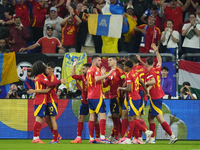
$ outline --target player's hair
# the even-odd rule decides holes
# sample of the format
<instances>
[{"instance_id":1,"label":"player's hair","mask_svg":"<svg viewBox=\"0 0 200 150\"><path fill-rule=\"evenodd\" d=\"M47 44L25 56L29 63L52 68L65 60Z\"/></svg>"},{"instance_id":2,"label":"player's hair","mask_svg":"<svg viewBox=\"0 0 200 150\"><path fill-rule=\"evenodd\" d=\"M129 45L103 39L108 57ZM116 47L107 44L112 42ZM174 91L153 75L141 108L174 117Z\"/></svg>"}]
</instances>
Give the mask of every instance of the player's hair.
<instances>
[{"instance_id":1,"label":"player's hair","mask_svg":"<svg viewBox=\"0 0 200 150\"><path fill-rule=\"evenodd\" d=\"M21 21L21 18L18 16L17 15L14 19L15 21L18 17Z\"/></svg>"},{"instance_id":2,"label":"player's hair","mask_svg":"<svg viewBox=\"0 0 200 150\"><path fill-rule=\"evenodd\" d=\"M85 63L83 66L90 68L91 67L91 63Z\"/></svg>"},{"instance_id":3,"label":"player's hair","mask_svg":"<svg viewBox=\"0 0 200 150\"><path fill-rule=\"evenodd\" d=\"M42 61L37 61L33 64L32 69L32 73L35 77L36 76L40 74L45 73L46 69L46 67Z\"/></svg>"},{"instance_id":4,"label":"player's hair","mask_svg":"<svg viewBox=\"0 0 200 150\"><path fill-rule=\"evenodd\" d=\"M134 63L135 64L139 63L138 62L138 60L136 56L136 55L129 55L128 59Z\"/></svg>"},{"instance_id":5,"label":"player's hair","mask_svg":"<svg viewBox=\"0 0 200 150\"><path fill-rule=\"evenodd\" d=\"M149 65L153 65L154 61L155 60L151 57L148 57L146 60L147 64Z\"/></svg>"},{"instance_id":6,"label":"player's hair","mask_svg":"<svg viewBox=\"0 0 200 150\"><path fill-rule=\"evenodd\" d=\"M123 65L124 67L124 64L125 60L123 59L118 61L117 60L117 65Z\"/></svg>"},{"instance_id":7,"label":"player's hair","mask_svg":"<svg viewBox=\"0 0 200 150\"><path fill-rule=\"evenodd\" d=\"M187 80L186 82L183 82L182 86L186 86L184 85L190 86L190 84Z\"/></svg>"},{"instance_id":8,"label":"player's hair","mask_svg":"<svg viewBox=\"0 0 200 150\"><path fill-rule=\"evenodd\" d=\"M57 65L53 62L48 62L47 65L47 67L55 68L56 66Z\"/></svg>"},{"instance_id":9,"label":"player's hair","mask_svg":"<svg viewBox=\"0 0 200 150\"><path fill-rule=\"evenodd\" d=\"M173 20L169 19L165 22L167 23L168 21L172 22L173 26L174 24Z\"/></svg>"},{"instance_id":10,"label":"player's hair","mask_svg":"<svg viewBox=\"0 0 200 150\"><path fill-rule=\"evenodd\" d=\"M164 66L160 69L163 70L169 71L169 68L165 66Z\"/></svg>"},{"instance_id":11,"label":"player's hair","mask_svg":"<svg viewBox=\"0 0 200 150\"><path fill-rule=\"evenodd\" d=\"M117 57L115 56L110 56L107 58L111 58L117 61L118 61Z\"/></svg>"},{"instance_id":12,"label":"player's hair","mask_svg":"<svg viewBox=\"0 0 200 150\"><path fill-rule=\"evenodd\" d=\"M133 66L133 62L130 60L126 60L124 64L124 65L129 67L130 68L134 67Z\"/></svg>"},{"instance_id":13,"label":"player's hair","mask_svg":"<svg viewBox=\"0 0 200 150\"><path fill-rule=\"evenodd\" d=\"M91 57L91 61L92 61L97 58L101 56L98 55L94 55Z\"/></svg>"},{"instance_id":14,"label":"player's hair","mask_svg":"<svg viewBox=\"0 0 200 150\"><path fill-rule=\"evenodd\" d=\"M196 14L193 12L192 12L188 15L191 16L189 15L194 15L196 19Z\"/></svg>"}]
</instances>

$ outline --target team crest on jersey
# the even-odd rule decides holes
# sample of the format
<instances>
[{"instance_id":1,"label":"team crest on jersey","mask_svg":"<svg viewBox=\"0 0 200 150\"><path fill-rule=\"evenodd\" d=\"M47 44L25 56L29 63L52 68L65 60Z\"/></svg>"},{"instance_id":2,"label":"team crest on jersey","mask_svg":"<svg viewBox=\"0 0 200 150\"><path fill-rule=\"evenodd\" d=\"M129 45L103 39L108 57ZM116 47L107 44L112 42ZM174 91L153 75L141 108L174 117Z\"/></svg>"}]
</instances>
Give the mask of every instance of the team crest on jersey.
<instances>
[{"instance_id":1,"label":"team crest on jersey","mask_svg":"<svg viewBox=\"0 0 200 150\"><path fill-rule=\"evenodd\" d=\"M54 41L52 41L52 44L54 44Z\"/></svg>"},{"instance_id":2,"label":"team crest on jersey","mask_svg":"<svg viewBox=\"0 0 200 150\"><path fill-rule=\"evenodd\" d=\"M110 79L111 79L112 81L113 77L112 75Z\"/></svg>"},{"instance_id":3,"label":"team crest on jersey","mask_svg":"<svg viewBox=\"0 0 200 150\"><path fill-rule=\"evenodd\" d=\"M96 75L98 75L98 72L95 72Z\"/></svg>"}]
</instances>

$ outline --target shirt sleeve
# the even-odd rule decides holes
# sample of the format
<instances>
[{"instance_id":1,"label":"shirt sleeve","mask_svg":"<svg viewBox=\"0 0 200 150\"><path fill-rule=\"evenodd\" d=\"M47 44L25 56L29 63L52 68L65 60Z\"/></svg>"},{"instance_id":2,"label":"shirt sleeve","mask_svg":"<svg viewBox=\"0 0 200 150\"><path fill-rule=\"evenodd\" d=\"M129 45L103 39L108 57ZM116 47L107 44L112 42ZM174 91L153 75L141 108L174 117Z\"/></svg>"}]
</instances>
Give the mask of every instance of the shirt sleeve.
<instances>
[{"instance_id":1,"label":"shirt sleeve","mask_svg":"<svg viewBox=\"0 0 200 150\"><path fill-rule=\"evenodd\" d=\"M37 43L40 47L42 44L42 39L44 38L40 38L37 42L36 45Z\"/></svg>"},{"instance_id":2,"label":"shirt sleeve","mask_svg":"<svg viewBox=\"0 0 200 150\"><path fill-rule=\"evenodd\" d=\"M56 38L56 41L57 47L61 47L62 46L59 40Z\"/></svg>"},{"instance_id":3,"label":"shirt sleeve","mask_svg":"<svg viewBox=\"0 0 200 150\"><path fill-rule=\"evenodd\" d=\"M132 84L131 76L130 73L127 75L126 82L126 84Z\"/></svg>"},{"instance_id":4,"label":"shirt sleeve","mask_svg":"<svg viewBox=\"0 0 200 150\"><path fill-rule=\"evenodd\" d=\"M80 75L73 75L72 78L76 80L82 80L82 76Z\"/></svg>"},{"instance_id":5,"label":"shirt sleeve","mask_svg":"<svg viewBox=\"0 0 200 150\"><path fill-rule=\"evenodd\" d=\"M154 78L154 76L152 72L150 72L146 77L147 81L148 81L153 78Z\"/></svg>"},{"instance_id":6,"label":"shirt sleeve","mask_svg":"<svg viewBox=\"0 0 200 150\"><path fill-rule=\"evenodd\" d=\"M147 9L144 13L143 15L146 16L148 16L149 12L147 11L150 9Z\"/></svg>"},{"instance_id":7,"label":"shirt sleeve","mask_svg":"<svg viewBox=\"0 0 200 150\"><path fill-rule=\"evenodd\" d=\"M108 87L106 86L110 85L110 81L108 77L104 83L103 82L103 87Z\"/></svg>"}]
</instances>

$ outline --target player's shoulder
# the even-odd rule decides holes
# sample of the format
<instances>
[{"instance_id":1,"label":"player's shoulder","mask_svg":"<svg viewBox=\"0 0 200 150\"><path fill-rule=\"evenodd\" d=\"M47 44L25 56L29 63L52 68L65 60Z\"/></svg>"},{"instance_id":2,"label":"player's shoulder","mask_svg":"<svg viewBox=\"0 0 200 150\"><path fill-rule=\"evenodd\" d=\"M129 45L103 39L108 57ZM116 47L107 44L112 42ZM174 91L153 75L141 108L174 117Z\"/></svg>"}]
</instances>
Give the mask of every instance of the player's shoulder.
<instances>
[{"instance_id":1,"label":"player's shoulder","mask_svg":"<svg viewBox=\"0 0 200 150\"><path fill-rule=\"evenodd\" d=\"M116 71L120 72L118 73L123 73L124 72L121 68L117 67L116 66Z\"/></svg>"}]
</instances>

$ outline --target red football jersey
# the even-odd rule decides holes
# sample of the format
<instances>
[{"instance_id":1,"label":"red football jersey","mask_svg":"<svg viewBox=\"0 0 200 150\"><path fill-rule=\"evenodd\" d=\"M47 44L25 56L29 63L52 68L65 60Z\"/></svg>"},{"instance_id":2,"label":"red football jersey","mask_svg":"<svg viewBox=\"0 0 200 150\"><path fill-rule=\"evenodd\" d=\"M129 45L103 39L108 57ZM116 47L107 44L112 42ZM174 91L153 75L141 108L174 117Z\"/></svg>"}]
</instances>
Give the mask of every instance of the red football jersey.
<instances>
[{"instance_id":1,"label":"red football jersey","mask_svg":"<svg viewBox=\"0 0 200 150\"><path fill-rule=\"evenodd\" d=\"M37 42L37 44L40 46L42 46L42 53L56 53L56 47L58 47L62 46L60 42L57 38L53 37L49 38L50 37L44 37L40 38Z\"/></svg>"},{"instance_id":2,"label":"red football jersey","mask_svg":"<svg viewBox=\"0 0 200 150\"><path fill-rule=\"evenodd\" d=\"M99 99L102 94L102 81L100 81L96 82L95 77L97 76L101 76L101 74L100 69L94 66L92 66L88 69L86 77L87 83L88 97L86 98L91 99Z\"/></svg>"},{"instance_id":3,"label":"red football jersey","mask_svg":"<svg viewBox=\"0 0 200 150\"><path fill-rule=\"evenodd\" d=\"M139 94L139 78L140 78L138 73L133 70L132 70L128 73L126 81L127 85L130 84L131 84L131 90L132 91L128 92L129 99L130 101L130 98L134 100L142 99L141 98Z\"/></svg>"},{"instance_id":4,"label":"red football jersey","mask_svg":"<svg viewBox=\"0 0 200 150\"><path fill-rule=\"evenodd\" d=\"M33 12L33 22L32 27L34 27L43 28L44 26L45 18L46 20L45 16L47 13L47 9L42 7L36 0L32 0L31 3L33 6L32 10Z\"/></svg>"},{"instance_id":5,"label":"red football jersey","mask_svg":"<svg viewBox=\"0 0 200 150\"><path fill-rule=\"evenodd\" d=\"M82 90L81 88L82 93L82 97L81 102L87 104L88 104L87 101L87 84L86 77L83 75L73 75L72 77L73 79L82 81Z\"/></svg>"},{"instance_id":6,"label":"red football jersey","mask_svg":"<svg viewBox=\"0 0 200 150\"><path fill-rule=\"evenodd\" d=\"M152 78L154 78L156 82L155 83L152 88L151 87L150 94L152 99L159 99L163 97L165 95L161 86L160 83L161 80L160 79L161 66L159 66L157 65L155 69L155 67L151 68L150 72L147 74L147 81L151 79Z\"/></svg>"},{"instance_id":7,"label":"red football jersey","mask_svg":"<svg viewBox=\"0 0 200 150\"><path fill-rule=\"evenodd\" d=\"M46 83L49 82L49 81L45 75L44 74L40 74L36 76L35 79L35 89L37 90L46 89ZM42 94L36 93L35 97L34 102L35 105L39 105L43 103L46 105L47 101L47 94Z\"/></svg>"},{"instance_id":8,"label":"red football jersey","mask_svg":"<svg viewBox=\"0 0 200 150\"><path fill-rule=\"evenodd\" d=\"M18 15L21 19L21 22L24 27L29 27L30 25L30 19L28 5L28 3L30 2L26 1L21 5L20 6L17 2L14 7L16 15L17 17Z\"/></svg>"},{"instance_id":9,"label":"red football jersey","mask_svg":"<svg viewBox=\"0 0 200 150\"><path fill-rule=\"evenodd\" d=\"M123 84L125 80L125 74L122 69L121 69L117 67L113 73L112 71L112 73L106 80L103 84L104 87L108 87L106 86L110 85L109 99L116 98L114 97L119 97L120 95L120 93L117 93L117 91L118 87L122 87Z\"/></svg>"},{"instance_id":10,"label":"red football jersey","mask_svg":"<svg viewBox=\"0 0 200 150\"><path fill-rule=\"evenodd\" d=\"M47 103L54 103L52 102L58 103L58 97L56 92L57 90L57 85L54 86L50 88L52 89L48 92L47 97ZM47 79L51 82L57 81L57 79L55 75L54 74L53 72L50 76L47 76Z\"/></svg>"},{"instance_id":11,"label":"red football jersey","mask_svg":"<svg viewBox=\"0 0 200 150\"><path fill-rule=\"evenodd\" d=\"M134 70L138 73L140 78L142 79L145 84L146 80L146 74L147 74L149 70L145 67L140 65L137 65L133 67L133 71ZM144 90L141 84L139 84L139 90L145 91Z\"/></svg>"}]
</instances>

